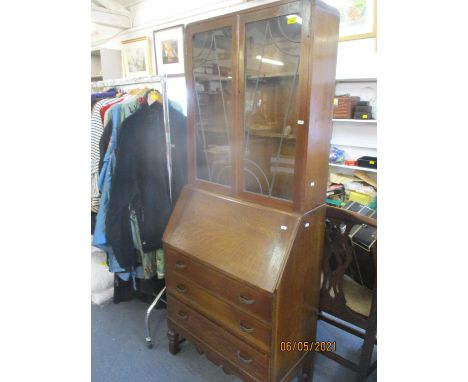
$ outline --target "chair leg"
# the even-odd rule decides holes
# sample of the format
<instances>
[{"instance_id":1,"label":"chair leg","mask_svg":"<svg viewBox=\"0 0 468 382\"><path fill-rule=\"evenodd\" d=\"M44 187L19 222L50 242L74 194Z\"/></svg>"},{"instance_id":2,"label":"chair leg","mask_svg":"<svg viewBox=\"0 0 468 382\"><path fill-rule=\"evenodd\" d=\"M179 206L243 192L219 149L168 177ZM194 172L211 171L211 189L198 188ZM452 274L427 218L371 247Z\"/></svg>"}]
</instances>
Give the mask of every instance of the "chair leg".
<instances>
[{"instance_id":1,"label":"chair leg","mask_svg":"<svg viewBox=\"0 0 468 382\"><path fill-rule=\"evenodd\" d=\"M358 367L357 376L356 374L355 382L364 382L367 380L368 372L373 352L376 333L376 322L374 322L371 327L366 330L364 341L362 348L359 362Z\"/></svg>"}]
</instances>

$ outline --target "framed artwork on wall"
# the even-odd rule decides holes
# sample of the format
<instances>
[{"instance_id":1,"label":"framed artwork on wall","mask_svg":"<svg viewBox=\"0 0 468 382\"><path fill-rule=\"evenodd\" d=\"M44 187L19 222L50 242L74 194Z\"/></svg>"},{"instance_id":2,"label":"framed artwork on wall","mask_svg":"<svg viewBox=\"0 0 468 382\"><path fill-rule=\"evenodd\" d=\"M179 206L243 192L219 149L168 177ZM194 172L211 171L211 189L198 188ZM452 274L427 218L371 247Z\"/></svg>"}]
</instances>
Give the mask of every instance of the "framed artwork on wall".
<instances>
[{"instance_id":1,"label":"framed artwork on wall","mask_svg":"<svg viewBox=\"0 0 468 382\"><path fill-rule=\"evenodd\" d=\"M142 37L124 41L121 42L122 48L122 65L123 77L132 77L147 76L152 74L151 47L150 38L146 37Z\"/></svg>"},{"instance_id":2,"label":"framed artwork on wall","mask_svg":"<svg viewBox=\"0 0 468 382\"><path fill-rule=\"evenodd\" d=\"M177 26L155 31L153 32L154 48L156 59L156 69L157 75L168 74L184 74L184 50L183 43L184 25L179 25Z\"/></svg>"},{"instance_id":3,"label":"framed artwork on wall","mask_svg":"<svg viewBox=\"0 0 468 382\"><path fill-rule=\"evenodd\" d=\"M327 3L336 8L337 8L340 13L340 20L339 41L344 41L368 38L375 38L377 33L377 7L376 0L327 0Z\"/></svg>"}]
</instances>

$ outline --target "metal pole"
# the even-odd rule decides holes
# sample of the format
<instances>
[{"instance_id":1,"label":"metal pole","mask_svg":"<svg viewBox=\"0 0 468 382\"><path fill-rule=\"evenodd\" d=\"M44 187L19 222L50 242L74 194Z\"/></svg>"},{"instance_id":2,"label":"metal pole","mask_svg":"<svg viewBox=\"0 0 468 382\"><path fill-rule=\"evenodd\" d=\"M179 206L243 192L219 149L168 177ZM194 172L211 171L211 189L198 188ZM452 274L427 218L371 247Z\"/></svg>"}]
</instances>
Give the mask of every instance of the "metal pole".
<instances>
[{"instance_id":1,"label":"metal pole","mask_svg":"<svg viewBox=\"0 0 468 382\"><path fill-rule=\"evenodd\" d=\"M164 287L158 294L153 302L148 309L146 313L145 320L146 331L147 335L145 340L148 347L148 348L152 348L153 344L150 329L150 325L149 321L150 317L152 311L160 300L162 296L166 289L166 287Z\"/></svg>"}]
</instances>

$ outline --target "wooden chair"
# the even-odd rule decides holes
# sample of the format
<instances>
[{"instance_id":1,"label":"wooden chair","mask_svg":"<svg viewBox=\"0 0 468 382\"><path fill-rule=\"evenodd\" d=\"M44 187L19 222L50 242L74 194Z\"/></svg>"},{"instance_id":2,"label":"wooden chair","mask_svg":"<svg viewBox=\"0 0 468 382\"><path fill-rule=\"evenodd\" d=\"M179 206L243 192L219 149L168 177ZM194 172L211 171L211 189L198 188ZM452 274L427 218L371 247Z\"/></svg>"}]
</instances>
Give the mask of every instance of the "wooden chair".
<instances>
[{"instance_id":1,"label":"wooden chair","mask_svg":"<svg viewBox=\"0 0 468 382\"><path fill-rule=\"evenodd\" d=\"M320 296L320 312L317 318L363 339L359 363L357 364L333 352L325 352L321 354L356 372L355 382L366 381L367 377L376 369L377 361L370 365L373 349L376 342L377 318L377 242L372 247L367 259L373 264L372 268L374 272L374 287L372 291L354 280L349 274L354 261L356 247L352 243L348 235L352 227L357 224L366 224L373 227L377 227L377 220L345 210L327 206L327 213L322 270L322 280ZM362 329L361 331L354 327Z\"/></svg>"}]
</instances>

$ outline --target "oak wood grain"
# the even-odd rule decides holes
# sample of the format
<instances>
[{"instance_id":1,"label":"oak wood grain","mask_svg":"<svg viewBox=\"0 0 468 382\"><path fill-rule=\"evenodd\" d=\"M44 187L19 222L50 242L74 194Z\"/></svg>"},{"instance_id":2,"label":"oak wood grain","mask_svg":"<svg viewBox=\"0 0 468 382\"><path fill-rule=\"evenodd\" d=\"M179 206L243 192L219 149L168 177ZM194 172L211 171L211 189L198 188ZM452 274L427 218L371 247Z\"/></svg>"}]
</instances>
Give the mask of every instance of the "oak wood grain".
<instances>
[{"instance_id":1,"label":"oak wood grain","mask_svg":"<svg viewBox=\"0 0 468 382\"><path fill-rule=\"evenodd\" d=\"M273 296L270 294L258 288L253 287L240 280L233 279L218 271L211 266L208 266L165 245L167 282L170 283L173 276L177 273L212 293L219 299L237 307L239 309L254 316L267 323L271 321Z\"/></svg>"},{"instance_id":2,"label":"oak wood grain","mask_svg":"<svg viewBox=\"0 0 468 382\"><path fill-rule=\"evenodd\" d=\"M189 183L181 193L163 236L168 292L168 319L170 352L177 353L180 337L194 342L196 348L225 371L236 375L245 381L287 381L302 372L304 380L312 380L313 353L280 351L281 341L314 341L318 306L325 212L324 202L328 170L328 157L331 128L332 99L334 94L339 15L337 11L318 0L283 0L191 24L186 27L186 66L188 95ZM246 23L298 12L302 20L298 99L292 118L305 122L295 129L295 142L288 142L288 150L294 157L294 184L291 202L244 191L244 134L245 50L248 43L245 39ZM192 73L192 36L197 33L228 26L232 32L232 107L231 118L232 188L196 179L194 83ZM273 105L281 99L281 87L264 102L270 102L268 118L273 119L280 115ZM271 147L262 147L262 137L256 137L251 156L261 158Z\"/></svg>"},{"instance_id":3,"label":"oak wood grain","mask_svg":"<svg viewBox=\"0 0 468 382\"><path fill-rule=\"evenodd\" d=\"M176 272L173 272L166 283L168 293L174 296L197 311L226 329L230 332L264 353L270 353L270 346L271 326L257 319L253 316L226 302L218 298L205 289L190 281Z\"/></svg>"},{"instance_id":4,"label":"oak wood grain","mask_svg":"<svg viewBox=\"0 0 468 382\"><path fill-rule=\"evenodd\" d=\"M178 223L174 225L170 224L171 232L166 231L164 241L171 246L215 267L228 274L241 279L266 291L272 293L278 279L280 270L287 256L287 252L291 244L301 215L293 215L277 210L264 208L251 204L247 204L241 200L223 198L221 195L192 190L177 202L182 205L179 210Z\"/></svg>"},{"instance_id":5,"label":"oak wood grain","mask_svg":"<svg viewBox=\"0 0 468 382\"><path fill-rule=\"evenodd\" d=\"M191 332L201 336L203 341L222 355L227 360L246 371L246 372L259 379L265 378L268 374L269 359L268 356L259 352L236 337L228 333L194 310L182 303L172 296L168 294L168 313L169 319L187 328Z\"/></svg>"}]
</instances>

